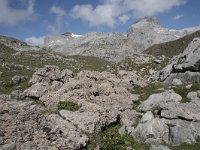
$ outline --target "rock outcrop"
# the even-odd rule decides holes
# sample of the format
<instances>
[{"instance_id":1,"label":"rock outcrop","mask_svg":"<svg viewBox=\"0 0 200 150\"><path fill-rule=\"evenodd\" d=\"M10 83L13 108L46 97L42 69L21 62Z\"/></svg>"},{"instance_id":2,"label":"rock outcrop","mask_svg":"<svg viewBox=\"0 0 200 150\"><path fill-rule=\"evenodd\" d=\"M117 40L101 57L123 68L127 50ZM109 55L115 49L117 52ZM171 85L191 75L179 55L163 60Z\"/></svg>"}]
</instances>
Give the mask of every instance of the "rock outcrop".
<instances>
[{"instance_id":1,"label":"rock outcrop","mask_svg":"<svg viewBox=\"0 0 200 150\"><path fill-rule=\"evenodd\" d=\"M132 109L133 105L138 99L138 95L131 94L128 89L132 89L136 85L143 87L147 85L146 81L132 72L119 71L116 75L108 72L82 71L75 76L70 70L61 70L55 66L46 66L43 68L41 68L36 71L30 81L33 85L22 93L26 97L30 97L38 100L42 102L47 109L57 108L59 102L68 101L76 103L81 107L77 111L73 112L68 110L63 110L59 111L60 116L66 120L70 121L73 124L78 128L85 133L92 133L101 131L105 127L116 122L121 118L122 122L130 133L132 128L132 123L137 120L139 114Z\"/></svg>"},{"instance_id":2,"label":"rock outcrop","mask_svg":"<svg viewBox=\"0 0 200 150\"><path fill-rule=\"evenodd\" d=\"M200 42L200 38L195 38L188 46L184 51L183 53L173 58L171 63L164 68L164 69L160 71L155 75L154 79L161 81L163 81L167 84L172 84L174 79L178 79L183 83L192 83L196 82L199 83L200 81Z\"/></svg>"},{"instance_id":3,"label":"rock outcrop","mask_svg":"<svg viewBox=\"0 0 200 150\"><path fill-rule=\"evenodd\" d=\"M85 146L88 142L88 138L86 134L85 134L70 122L62 118L55 114L48 115L43 112L44 108L41 106L32 104L32 102L25 102L17 101L10 99L6 99L1 97L0 100L0 149L6 150L11 149L18 149L22 150L33 149L78 149Z\"/></svg>"},{"instance_id":4,"label":"rock outcrop","mask_svg":"<svg viewBox=\"0 0 200 150\"><path fill-rule=\"evenodd\" d=\"M198 96L199 91L189 93L187 97L191 99L191 102L185 103L180 102L181 98L182 97L172 91L167 91L169 92L165 92L151 95L148 99L141 104L138 108L140 111L145 112L137 127L133 130L132 135L135 138L150 144L156 144L164 142L170 144L175 145L179 145L183 143L187 143L191 144L196 142L196 138L200 136L200 120L199 116L200 112L200 99L199 94Z\"/></svg>"}]
</instances>

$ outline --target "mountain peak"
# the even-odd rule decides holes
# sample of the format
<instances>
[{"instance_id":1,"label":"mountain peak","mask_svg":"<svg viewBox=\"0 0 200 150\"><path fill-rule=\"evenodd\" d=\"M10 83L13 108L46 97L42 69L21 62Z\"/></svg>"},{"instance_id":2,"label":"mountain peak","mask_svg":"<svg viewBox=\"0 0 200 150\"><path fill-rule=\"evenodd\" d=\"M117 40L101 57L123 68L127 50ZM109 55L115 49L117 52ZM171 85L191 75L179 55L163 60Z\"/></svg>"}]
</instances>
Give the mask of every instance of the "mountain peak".
<instances>
[{"instance_id":1,"label":"mountain peak","mask_svg":"<svg viewBox=\"0 0 200 150\"><path fill-rule=\"evenodd\" d=\"M137 27L150 26L148 25L152 26L156 27L154 26L160 26L160 24L159 20L155 17L150 18L152 17L145 17L143 18L142 18L136 21L132 26L133 27Z\"/></svg>"}]
</instances>

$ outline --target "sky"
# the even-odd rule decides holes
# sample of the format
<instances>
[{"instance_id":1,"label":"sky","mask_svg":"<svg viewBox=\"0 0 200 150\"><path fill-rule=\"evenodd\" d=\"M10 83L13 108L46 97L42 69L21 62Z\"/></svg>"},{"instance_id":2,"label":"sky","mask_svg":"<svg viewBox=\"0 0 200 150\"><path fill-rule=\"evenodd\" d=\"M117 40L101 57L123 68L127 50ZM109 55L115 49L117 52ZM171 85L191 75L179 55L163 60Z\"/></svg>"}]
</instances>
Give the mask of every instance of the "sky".
<instances>
[{"instance_id":1,"label":"sky","mask_svg":"<svg viewBox=\"0 0 200 150\"><path fill-rule=\"evenodd\" d=\"M200 0L0 0L0 35L10 36L25 41L31 41L37 45L42 44L44 37L51 35L57 35L66 32L71 32L82 35L88 32L126 32L129 26L139 19L145 17L157 17L163 27L174 29L179 29L196 26L200 25Z\"/></svg>"}]
</instances>

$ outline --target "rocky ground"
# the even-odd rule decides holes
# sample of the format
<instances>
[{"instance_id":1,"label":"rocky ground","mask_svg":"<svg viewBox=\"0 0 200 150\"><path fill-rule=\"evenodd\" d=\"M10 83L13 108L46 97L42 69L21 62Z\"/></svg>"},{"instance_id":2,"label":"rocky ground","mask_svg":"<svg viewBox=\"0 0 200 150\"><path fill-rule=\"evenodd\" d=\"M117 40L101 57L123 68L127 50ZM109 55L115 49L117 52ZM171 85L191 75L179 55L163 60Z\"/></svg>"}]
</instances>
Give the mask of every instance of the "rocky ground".
<instances>
[{"instance_id":1,"label":"rocky ground","mask_svg":"<svg viewBox=\"0 0 200 150\"><path fill-rule=\"evenodd\" d=\"M129 56L118 62L112 62L92 56L65 56L62 54L37 47L37 48L29 46L15 39L1 37L0 41L0 150L37 150L41 149L50 150L73 150L77 149L84 150L149 150L200 150L200 44L199 31L189 37L187 36L180 39L151 47L142 54L136 54ZM179 44L183 42L183 47L178 49L171 54L165 52L170 51L174 42ZM19 51L18 47L23 47ZM160 47L161 51L157 51Z\"/></svg>"}]
</instances>

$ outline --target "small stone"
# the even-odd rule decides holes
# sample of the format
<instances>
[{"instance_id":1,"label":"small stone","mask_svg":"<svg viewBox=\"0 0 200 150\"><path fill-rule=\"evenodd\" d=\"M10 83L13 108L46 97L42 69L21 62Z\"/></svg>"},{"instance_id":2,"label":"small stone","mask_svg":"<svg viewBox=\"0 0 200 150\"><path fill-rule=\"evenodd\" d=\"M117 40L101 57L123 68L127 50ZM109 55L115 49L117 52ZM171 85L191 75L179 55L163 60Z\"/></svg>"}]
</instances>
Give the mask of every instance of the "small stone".
<instances>
[{"instance_id":1,"label":"small stone","mask_svg":"<svg viewBox=\"0 0 200 150\"><path fill-rule=\"evenodd\" d=\"M155 62L153 63L160 64L162 63L162 61L157 59L153 61Z\"/></svg>"},{"instance_id":2,"label":"small stone","mask_svg":"<svg viewBox=\"0 0 200 150\"><path fill-rule=\"evenodd\" d=\"M181 80L176 78L174 78L172 82L172 85L182 85L183 84Z\"/></svg>"},{"instance_id":3,"label":"small stone","mask_svg":"<svg viewBox=\"0 0 200 150\"><path fill-rule=\"evenodd\" d=\"M118 131L120 135L124 135L126 132L126 126L124 124L121 128L120 127Z\"/></svg>"},{"instance_id":4,"label":"small stone","mask_svg":"<svg viewBox=\"0 0 200 150\"><path fill-rule=\"evenodd\" d=\"M170 150L167 146L159 145L160 146L155 145L151 145L150 150Z\"/></svg>"},{"instance_id":5,"label":"small stone","mask_svg":"<svg viewBox=\"0 0 200 150\"><path fill-rule=\"evenodd\" d=\"M190 89L192 86L192 84L190 84L186 86L186 89Z\"/></svg>"}]
</instances>

